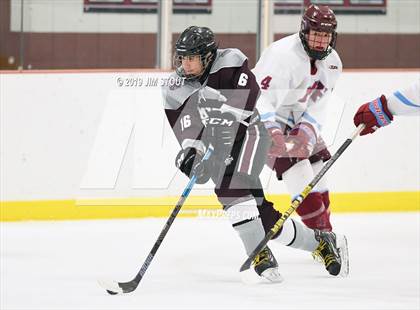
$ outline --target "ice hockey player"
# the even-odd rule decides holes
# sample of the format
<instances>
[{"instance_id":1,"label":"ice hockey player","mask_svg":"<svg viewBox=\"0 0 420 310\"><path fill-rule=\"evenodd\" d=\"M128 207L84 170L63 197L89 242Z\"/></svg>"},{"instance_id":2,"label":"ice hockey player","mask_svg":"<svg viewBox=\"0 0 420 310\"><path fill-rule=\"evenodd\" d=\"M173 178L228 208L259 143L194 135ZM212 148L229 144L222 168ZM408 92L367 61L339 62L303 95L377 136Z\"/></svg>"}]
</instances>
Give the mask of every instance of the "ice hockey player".
<instances>
[{"instance_id":1,"label":"ice hockey player","mask_svg":"<svg viewBox=\"0 0 420 310\"><path fill-rule=\"evenodd\" d=\"M354 117L354 123L356 127L360 124L365 124L365 128L361 131L360 135L366 135L374 132L379 128L390 124L393 120L393 116L398 115L419 115L420 111L420 82L418 81L403 90L398 90L388 96L382 95L370 102L364 104L360 106Z\"/></svg>"},{"instance_id":2,"label":"ice hockey player","mask_svg":"<svg viewBox=\"0 0 420 310\"><path fill-rule=\"evenodd\" d=\"M185 78L185 83L172 86L165 86L162 90L167 118L181 147L175 161L176 166L186 175L190 177L195 174L200 185L212 179L215 185L215 192L234 229L242 240L246 253L250 254L281 215L265 197L259 178L271 140L259 117L255 104L260 91L254 75L249 69L247 59L243 53L237 49L218 49L212 31L205 27L190 26L182 33L176 42L174 60L175 73L171 76ZM326 269L333 275L345 272L347 252L346 247L339 248L345 241L344 237L330 232L314 231L295 221L289 219L275 238L282 244L308 251L314 251L323 257ZM257 274L273 282L281 281L277 262L269 248L265 247L254 261L254 269ZM209 160L201 161L208 147L212 147L214 151Z\"/></svg>"},{"instance_id":3,"label":"ice hockey player","mask_svg":"<svg viewBox=\"0 0 420 310\"><path fill-rule=\"evenodd\" d=\"M261 95L257 103L257 108L261 115L261 119L272 138L273 143L268 155L268 164L276 173L278 180L283 180L289 193L293 198L298 195L320 170L324 162L331 158L320 133L324 120L324 116L331 93L342 71L342 65L339 55L334 49L337 38L337 22L333 11L327 6L310 5L305 11L302 17L300 31L272 43L269 47L265 49L253 70L261 89ZM297 211L305 225L310 228L331 231L330 212L329 207L330 203L327 183L324 177L299 207Z\"/></svg>"}]
</instances>

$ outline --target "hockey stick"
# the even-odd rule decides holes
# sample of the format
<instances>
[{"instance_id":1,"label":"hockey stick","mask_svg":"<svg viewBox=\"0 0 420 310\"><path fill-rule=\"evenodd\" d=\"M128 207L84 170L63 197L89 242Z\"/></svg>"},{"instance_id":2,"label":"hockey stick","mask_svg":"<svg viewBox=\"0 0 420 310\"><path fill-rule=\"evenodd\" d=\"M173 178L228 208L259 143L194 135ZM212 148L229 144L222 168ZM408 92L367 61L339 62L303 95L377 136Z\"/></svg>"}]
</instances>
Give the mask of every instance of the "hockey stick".
<instances>
[{"instance_id":1,"label":"hockey stick","mask_svg":"<svg viewBox=\"0 0 420 310\"><path fill-rule=\"evenodd\" d=\"M98 281L101 286L110 294L113 295L123 293L128 293L132 292L137 288L145 273L152 261L162 242L170 228L176 217L190 193L197 180L197 176L194 174L191 178L178 201L177 205L173 210L170 216L166 222L161 232L152 249L143 264L141 268L134 278L130 281L126 282L106 281ZM203 161L208 160L212 153L214 151L209 147L202 160Z\"/></svg>"},{"instance_id":2,"label":"hockey stick","mask_svg":"<svg viewBox=\"0 0 420 310\"><path fill-rule=\"evenodd\" d=\"M256 257L272 238L281 228L284 223L289 217L299 206L306 197L330 168L334 163L342 154L347 148L356 138L364 128L366 126L364 124L360 124L356 129L350 138L347 139L313 179L298 196L292 201L290 206L278 221L274 225L272 229L266 234L264 238L257 246L240 268L240 272L246 271L250 268L253 261Z\"/></svg>"}]
</instances>

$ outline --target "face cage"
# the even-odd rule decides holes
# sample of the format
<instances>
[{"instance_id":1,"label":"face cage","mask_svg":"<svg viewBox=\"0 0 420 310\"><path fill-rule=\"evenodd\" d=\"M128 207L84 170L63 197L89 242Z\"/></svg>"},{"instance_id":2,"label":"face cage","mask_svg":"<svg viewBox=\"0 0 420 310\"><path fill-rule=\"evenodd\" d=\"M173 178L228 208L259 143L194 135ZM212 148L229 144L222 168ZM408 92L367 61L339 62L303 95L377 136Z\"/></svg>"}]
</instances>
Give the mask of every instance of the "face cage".
<instances>
[{"instance_id":1,"label":"face cage","mask_svg":"<svg viewBox=\"0 0 420 310\"><path fill-rule=\"evenodd\" d=\"M332 33L331 31L332 35L331 41L328 47L325 51L314 50L310 48L306 38L307 33L309 36L309 30L305 31L301 30L299 33L301 41L304 47L304 48L308 55L310 57L317 60L322 60L326 58L332 51L336 44L337 34L334 30ZM315 31L326 32L321 30L311 29Z\"/></svg>"},{"instance_id":2,"label":"face cage","mask_svg":"<svg viewBox=\"0 0 420 310\"><path fill-rule=\"evenodd\" d=\"M193 55L195 54L187 55L183 55L175 54L173 58L173 65L178 76L182 77L180 78L185 78L186 80L191 81L197 80L202 77L202 76L206 70L211 60L212 53L210 52L209 52L205 55ZM185 71L182 66L182 59L183 57L187 57L190 56L200 56L201 66L202 64L202 69L199 73L195 74L186 74Z\"/></svg>"}]
</instances>

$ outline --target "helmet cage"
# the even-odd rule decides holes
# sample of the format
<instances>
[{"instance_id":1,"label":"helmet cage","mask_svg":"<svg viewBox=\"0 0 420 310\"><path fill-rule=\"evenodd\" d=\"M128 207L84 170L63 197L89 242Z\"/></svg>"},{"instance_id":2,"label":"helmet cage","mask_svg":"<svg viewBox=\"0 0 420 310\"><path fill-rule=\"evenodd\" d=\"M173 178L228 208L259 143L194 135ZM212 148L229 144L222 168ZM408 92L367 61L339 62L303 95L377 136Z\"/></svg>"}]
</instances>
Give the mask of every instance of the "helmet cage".
<instances>
[{"instance_id":1,"label":"helmet cage","mask_svg":"<svg viewBox=\"0 0 420 310\"><path fill-rule=\"evenodd\" d=\"M182 52L178 52L178 49L176 52L174 56L173 57L173 67L174 67L177 74L179 76L186 79L187 80L191 81L199 79L206 71L209 65L213 59L215 54L216 49L212 51L209 51L205 54ZM192 56L200 56L201 68L200 72L199 72L195 74L187 74L184 69L182 65L182 59L185 57L190 57Z\"/></svg>"},{"instance_id":2,"label":"helmet cage","mask_svg":"<svg viewBox=\"0 0 420 310\"><path fill-rule=\"evenodd\" d=\"M316 6L310 6L305 13L302 18L301 27L299 34L303 46L309 57L314 59L321 60L325 59L332 51L336 47L337 35L336 31L337 25L334 14L330 9L327 17L321 18L316 18L321 14L310 14L316 11L321 10ZM331 40L327 49L323 51L311 49L308 43L307 38L310 32L310 30L327 33L331 33Z\"/></svg>"}]
</instances>

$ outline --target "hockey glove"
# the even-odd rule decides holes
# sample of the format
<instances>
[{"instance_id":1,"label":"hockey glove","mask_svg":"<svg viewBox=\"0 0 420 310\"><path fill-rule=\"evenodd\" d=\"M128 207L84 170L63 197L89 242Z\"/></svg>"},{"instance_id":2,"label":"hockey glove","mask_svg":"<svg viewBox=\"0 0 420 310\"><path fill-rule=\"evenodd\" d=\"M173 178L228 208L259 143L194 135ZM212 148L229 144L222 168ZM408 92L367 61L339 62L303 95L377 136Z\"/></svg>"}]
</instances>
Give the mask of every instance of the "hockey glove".
<instances>
[{"instance_id":1,"label":"hockey glove","mask_svg":"<svg viewBox=\"0 0 420 310\"><path fill-rule=\"evenodd\" d=\"M190 178L195 174L197 178L196 184L203 184L210 180L211 174L211 160L202 161L204 154L198 151L194 148L188 147L190 148L183 149L179 152L176 158L175 163L178 169L180 169L184 174Z\"/></svg>"},{"instance_id":2,"label":"hockey glove","mask_svg":"<svg viewBox=\"0 0 420 310\"><path fill-rule=\"evenodd\" d=\"M285 136L282 131L278 126L274 125L270 122L268 122L264 124L266 127L270 135L272 140L272 144L268 152L268 156L273 157L284 157L286 154Z\"/></svg>"},{"instance_id":3,"label":"hockey glove","mask_svg":"<svg viewBox=\"0 0 420 310\"><path fill-rule=\"evenodd\" d=\"M286 139L287 151L289 157L294 158L304 159L309 158L313 151L315 145L317 141L316 134L311 124L305 123L299 123L290 131Z\"/></svg>"},{"instance_id":4,"label":"hockey glove","mask_svg":"<svg viewBox=\"0 0 420 310\"><path fill-rule=\"evenodd\" d=\"M360 124L365 124L365 129L362 130L360 134L361 136L375 132L378 128L390 124L393 119L393 116L390 112L387 106L387 102L386 97L383 95L378 98L370 102L364 104L360 106L354 117L354 123L356 127Z\"/></svg>"}]
</instances>

